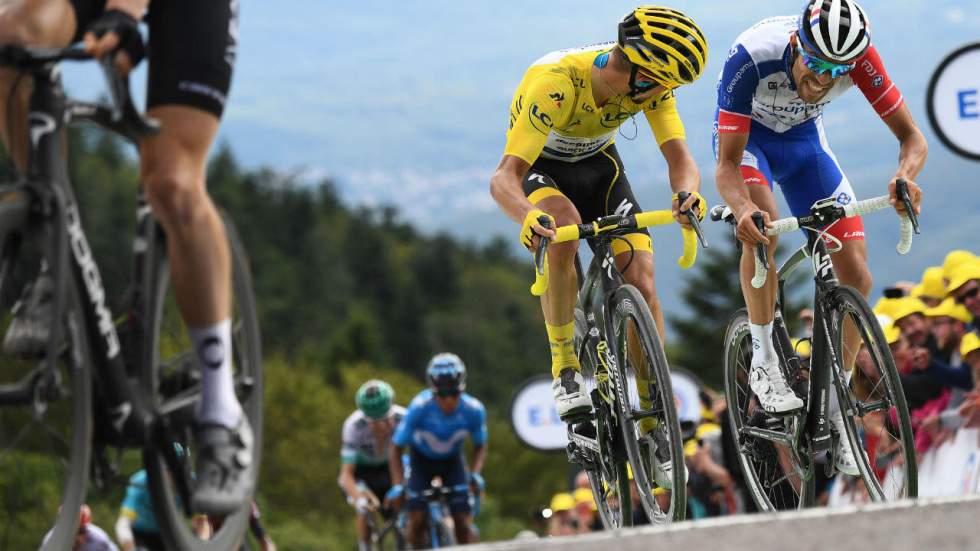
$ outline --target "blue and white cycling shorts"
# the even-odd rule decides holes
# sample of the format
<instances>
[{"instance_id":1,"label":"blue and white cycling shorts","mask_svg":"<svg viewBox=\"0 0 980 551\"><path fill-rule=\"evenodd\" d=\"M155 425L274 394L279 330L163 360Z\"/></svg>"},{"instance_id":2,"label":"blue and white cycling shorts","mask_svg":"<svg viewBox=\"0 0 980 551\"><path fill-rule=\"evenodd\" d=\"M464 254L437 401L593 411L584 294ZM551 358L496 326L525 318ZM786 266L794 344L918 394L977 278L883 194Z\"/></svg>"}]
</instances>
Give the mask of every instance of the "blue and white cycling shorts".
<instances>
[{"instance_id":1,"label":"blue and white cycling shorts","mask_svg":"<svg viewBox=\"0 0 980 551\"><path fill-rule=\"evenodd\" d=\"M851 184L843 173L827 142L820 117L805 122L783 133L777 133L753 121L740 167L746 185L764 185L773 190L773 181L778 183L793 215L802 216L809 214L811 206L817 201L829 197L835 197L838 203L845 205L856 200ZM828 229L827 233L842 241L863 240L865 235L863 223L860 217L841 219ZM713 135L713 151L717 160L718 135L716 114Z\"/></svg>"}]
</instances>

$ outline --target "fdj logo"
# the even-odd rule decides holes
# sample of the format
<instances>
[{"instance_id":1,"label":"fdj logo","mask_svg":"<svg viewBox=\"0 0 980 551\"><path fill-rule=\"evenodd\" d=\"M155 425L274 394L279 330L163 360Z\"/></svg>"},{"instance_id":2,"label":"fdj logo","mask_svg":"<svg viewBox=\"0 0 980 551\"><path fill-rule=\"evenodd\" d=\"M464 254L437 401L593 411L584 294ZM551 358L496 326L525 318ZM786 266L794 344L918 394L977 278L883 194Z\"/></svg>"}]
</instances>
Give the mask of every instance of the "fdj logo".
<instances>
[{"instance_id":1,"label":"fdj logo","mask_svg":"<svg viewBox=\"0 0 980 551\"><path fill-rule=\"evenodd\" d=\"M957 92L958 108L958 114L960 119L976 119L980 118L980 110L978 110L978 89L968 89L966 90L961 90Z\"/></svg>"}]
</instances>

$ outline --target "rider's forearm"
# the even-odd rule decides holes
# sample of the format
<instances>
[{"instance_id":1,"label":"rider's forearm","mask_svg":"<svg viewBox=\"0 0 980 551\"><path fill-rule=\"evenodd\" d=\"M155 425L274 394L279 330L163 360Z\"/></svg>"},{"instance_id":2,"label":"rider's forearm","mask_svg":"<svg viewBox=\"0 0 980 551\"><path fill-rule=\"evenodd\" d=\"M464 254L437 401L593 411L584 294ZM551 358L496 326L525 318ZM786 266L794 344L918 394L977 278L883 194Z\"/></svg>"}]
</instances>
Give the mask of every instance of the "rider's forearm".
<instances>
[{"instance_id":1,"label":"rider's forearm","mask_svg":"<svg viewBox=\"0 0 980 551\"><path fill-rule=\"evenodd\" d=\"M752 201L747 188L744 183L738 164L734 161L720 160L717 166L715 175L717 188L724 201L732 210L737 216L747 208L754 208Z\"/></svg>"},{"instance_id":2,"label":"rider's forearm","mask_svg":"<svg viewBox=\"0 0 980 551\"><path fill-rule=\"evenodd\" d=\"M348 497L356 497L357 491L357 484L352 472L353 470L351 465L343 464L338 478L338 484Z\"/></svg>"},{"instance_id":3,"label":"rider's forearm","mask_svg":"<svg viewBox=\"0 0 980 551\"><path fill-rule=\"evenodd\" d=\"M700 173L697 165L693 158L685 147L677 147L678 151L665 156L668 166L668 175L672 191L676 193L681 191L696 192L700 191ZM665 153L671 150L667 146L670 142L661 149L663 149Z\"/></svg>"},{"instance_id":4,"label":"rider's forearm","mask_svg":"<svg viewBox=\"0 0 980 551\"><path fill-rule=\"evenodd\" d=\"M120 545L122 551L130 551L135 547L134 536L132 530L130 519L122 515L120 515L115 526L116 538Z\"/></svg>"},{"instance_id":5,"label":"rider's forearm","mask_svg":"<svg viewBox=\"0 0 980 551\"><path fill-rule=\"evenodd\" d=\"M105 10L120 10L132 16L138 20L142 18L147 9L150 0L109 0L105 6Z\"/></svg>"},{"instance_id":6,"label":"rider's forearm","mask_svg":"<svg viewBox=\"0 0 980 551\"><path fill-rule=\"evenodd\" d=\"M471 460L471 467L470 471L478 473L482 472L487 454L487 444L473 447L473 456Z\"/></svg>"},{"instance_id":7,"label":"rider's forearm","mask_svg":"<svg viewBox=\"0 0 980 551\"><path fill-rule=\"evenodd\" d=\"M921 171L927 158L928 150L927 142L921 132L916 127L900 141L899 165L895 175L896 177L914 180Z\"/></svg>"},{"instance_id":8,"label":"rider's forearm","mask_svg":"<svg viewBox=\"0 0 980 551\"><path fill-rule=\"evenodd\" d=\"M521 180L511 172L498 169L491 178L491 195L507 216L519 224L523 222L528 212L535 208L524 194Z\"/></svg>"},{"instance_id":9,"label":"rider's forearm","mask_svg":"<svg viewBox=\"0 0 980 551\"><path fill-rule=\"evenodd\" d=\"M404 475L401 457L403 452L403 448L399 446L391 445L389 453L389 472L392 485L404 484Z\"/></svg>"}]
</instances>

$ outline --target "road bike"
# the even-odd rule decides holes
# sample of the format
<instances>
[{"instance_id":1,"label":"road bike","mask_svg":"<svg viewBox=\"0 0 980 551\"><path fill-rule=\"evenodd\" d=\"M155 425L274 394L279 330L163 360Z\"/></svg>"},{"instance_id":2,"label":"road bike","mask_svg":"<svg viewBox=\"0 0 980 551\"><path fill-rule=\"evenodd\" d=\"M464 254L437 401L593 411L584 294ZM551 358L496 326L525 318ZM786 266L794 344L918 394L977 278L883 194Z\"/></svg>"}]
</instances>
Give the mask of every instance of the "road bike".
<instances>
[{"instance_id":1,"label":"road bike","mask_svg":"<svg viewBox=\"0 0 980 551\"><path fill-rule=\"evenodd\" d=\"M747 310L741 309L732 316L725 335L725 384L729 423L737 440L739 461L753 499L761 510L770 511L809 507L815 504L815 471L823 466L828 477L834 475L835 455L840 438L853 449L860 473L860 480L872 502L917 497L917 475L914 441L905 397L894 361L880 324L860 292L837 281L826 240L840 248L840 243L826 233L828 227L841 219L893 208L887 195L843 205L836 196L815 202L807 216L783 218L765 226L759 213L753 216L758 229L769 236L805 229L807 241L778 270L779 284L773 329L773 346L789 385L805 404L802 409L781 416L764 412L748 385L752 348ZM815 282L812 353L808 364L798 356L790 340L785 321L785 286L790 275L807 257L811 260ZM913 233L919 231L907 192L907 184L899 179L896 193L911 216L902 214L898 253L908 253ZM763 244L755 250L755 273L751 283L756 289L763 286L768 276L768 256ZM828 421L834 397L841 410L846 434L839 434ZM726 206L713 207L711 219L737 225L733 212Z\"/></svg>"},{"instance_id":2,"label":"road bike","mask_svg":"<svg viewBox=\"0 0 980 551\"><path fill-rule=\"evenodd\" d=\"M0 350L0 487L9 521L2 548L33 549L50 528L43 550L70 549L90 476L100 485L119 477L119 457L125 448L141 448L157 519L167 547L184 551L224 551L238 545L248 525L249 506L219 520L222 527L205 542L192 531L191 491L195 482L195 411L200 398L200 369L177 309L170 284L165 235L140 193L137 210L131 275L122 316L114 317L107 305L108 294L84 230L68 172L62 131L72 122L92 122L134 143L158 131L157 123L140 115L132 104L127 80L119 77L108 58L100 62L109 85L109 106L67 99L60 81L60 61L92 59L81 48L28 48L1 46L0 64L32 75L34 84L30 100L30 157L26 177L0 185L0 334L5 334L21 308L33 308L31 287L50 281L47 311L49 334L40 352ZM259 331L248 261L233 224L223 220L231 251L233 366L236 393L254 430L253 477L258 477L262 445L262 370ZM119 451L115 460L109 460L112 448Z\"/></svg>"},{"instance_id":3,"label":"road bike","mask_svg":"<svg viewBox=\"0 0 980 551\"><path fill-rule=\"evenodd\" d=\"M575 313L575 347L593 404L593 413L569 420L567 453L570 461L581 465L587 473L603 526L609 529L632 525L633 506L630 486L634 483L642 507L651 523L662 524L684 519L686 512L686 470L684 466L683 446L671 383L670 372L662 342L646 301L638 290L624 281L613 260L611 243L627 234L645 227L675 223L671 210L603 217L592 223L558 227L554 239L543 238L535 255L536 277L531 294L542 295L548 286L546 251L549 244L589 238L595 255L585 276L576 258L576 268L580 283ZM678 263L685 269L695 262L698 238L704 244L697 216L688 210L687 215L694 229L682 231L684 252ZM658 487L655 470L669 461L671 465L670 480ZM677 199L682 205L689 195L682 192ZM632 351L628 341L635 338ZM659 502L656 494L664 496Z\"/></svg>"}]
</instances>

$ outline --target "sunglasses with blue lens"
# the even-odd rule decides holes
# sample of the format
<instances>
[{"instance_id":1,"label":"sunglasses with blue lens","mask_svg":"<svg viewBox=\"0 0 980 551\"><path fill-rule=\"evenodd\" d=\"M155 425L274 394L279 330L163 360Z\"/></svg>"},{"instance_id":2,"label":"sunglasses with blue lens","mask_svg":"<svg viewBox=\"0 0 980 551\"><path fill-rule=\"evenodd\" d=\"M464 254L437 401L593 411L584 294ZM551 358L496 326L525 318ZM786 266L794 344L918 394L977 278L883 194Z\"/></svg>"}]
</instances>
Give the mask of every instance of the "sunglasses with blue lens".
<instances>
[{"instance_id":1,"label":"sunglasses with blue lens","mask_svg":"<svg viewBox=\"0 0 980 551\"><path fill-rule=\"evenodd\" d=\"M818 75L829 73L832 78L837 78L846 74L855 68L856 63L842 64L834 63L815 56L802 47L798 45L797 50L805 65L812 71Z\"/></svg>"}]
</instances>

